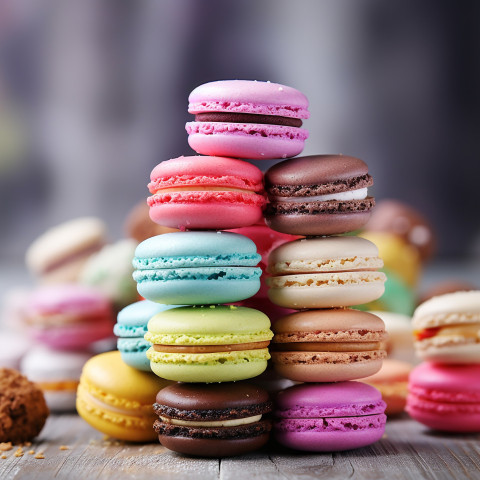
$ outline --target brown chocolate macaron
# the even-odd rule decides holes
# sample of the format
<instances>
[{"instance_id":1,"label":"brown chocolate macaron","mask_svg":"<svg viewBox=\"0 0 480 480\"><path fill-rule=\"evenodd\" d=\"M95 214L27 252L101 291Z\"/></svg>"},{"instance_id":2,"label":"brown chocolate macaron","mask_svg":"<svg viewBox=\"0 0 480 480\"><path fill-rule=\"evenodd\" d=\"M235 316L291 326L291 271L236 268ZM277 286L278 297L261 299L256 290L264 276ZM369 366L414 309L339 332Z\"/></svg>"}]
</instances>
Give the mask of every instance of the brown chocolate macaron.
<instances>
[{"instance_id":1,"label":"brown chocolate macaron","mask_svg":"<svg viewBox=\"0 0 480 480\"><path fill-rule=\"evenodd\" d=\"M334 235L359 229L369 220L371 208L375 205L374 198L367 195L367 188L373 184L373 178L369 175L367 165L358 158L342 155L314 155L285 160L271 167L265 174L266 187L269 199L265 215L267 223L272 229L280 232L298 235Z\"/></svg>"},{"instance_id":2,"label":"brown chocolate macaron","mask_svg":"<svg viewBox=\"0 0 480 480\"><path fill-rule=\"evenodd\" d=\"M276 321L273 328L275 334L272 345L272 361L277 372L284 377L297 382L334 382L359 379L373 374L380 370L382 362L386 355L382 342L386 339L385 326L380 318L370 313L346 308L334 308L336 309L306 310L288 315Z\"/></svg>"},{"instance_id":3,"label":"brown chocolate macaron","mask_svg":"<svg viewBox=\"0 0 480 480\"><path fill-rule=\"evenodd\" d=\"M44 396L40 389L17 371L12 369L0 368L0 442L7 442L18 443L31 440L39 434L42 429L49 414L49 410L46 404Z\"/></svg>"},{"instance_id":4,"label":"brown chocolate macaron","mask_svg":"<svg viewBox=\"0 0 480 480\"><path fill-rule=\"evenodd\" d=\"M178 383L162 389L157 395L154 410L160 418L154 422L154 428L158 434L160 443L168 449L184 454L207 457L223 457L237 455L259 449L268 441L271 425L269 420L262 419L262 415L272 410L272 404L266 391L259 387L245 382L209 384Z\"/></svg>"}]
</instances>

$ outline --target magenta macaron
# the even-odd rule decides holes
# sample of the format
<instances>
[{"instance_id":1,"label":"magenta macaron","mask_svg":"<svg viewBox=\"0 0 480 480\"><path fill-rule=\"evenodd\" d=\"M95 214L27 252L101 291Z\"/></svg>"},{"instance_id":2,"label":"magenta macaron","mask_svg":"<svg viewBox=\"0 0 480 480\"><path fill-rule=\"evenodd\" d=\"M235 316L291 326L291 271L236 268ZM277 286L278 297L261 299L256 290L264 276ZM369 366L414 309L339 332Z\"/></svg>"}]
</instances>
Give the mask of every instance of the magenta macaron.
<instances>
[{"instance_id":1,"label":"magenta macaron","mask_svg":"<svg viewBox=\"0 0 480 480\"><path fill-rule=\"evenodd\" d=\"M437 364L426 362L416 367L410 374L406 409L410 416L419 422L435 430L462 433L480 433L480 364L465 365L454 364Z\"/></svg>"},{"instance_id":2,"label":"magenta macaron","mask_svg":"<svg viewBox=\"0 0 480 480\"><path fill-rule=\"evenodd\" d=\"M75 284L67 284L63 285L53 285L41 287L33 292L26 307L26 321L29 326L29 331L34 340L55 349L82 349L87 347L95 341L113 336L113 327L114 323L111 303L103 294L91 288Z\"/></svg>"},{"instance_id":3,"label":"magenta macaron","mask_svg":"<svg viewBox=\"0 0 480 480\"><path fill-rule=\"evenodd\" d=\"M327 452L348 450L369 445L379 440L384 434L386 419L385 410L386 406L379 391L370 385L353 381L322 384L299 384L282 391L277 395L274 426L274 436L280 444L293 449L318 452Z\"/></svg>"},{"instance_id":4,"label":"magenta macaron","mask_svg":"<svg viewBox=\"0 0 480 480\"><path fill-rule=\"evenodd\" d=\"M151 181L148 186L152 195L148 199L151 219L158 224L172 228L189 229L213 229L217 230L249 226L261 219L266 200L263 184L263 174L259 168L242 160L224 157L200 156L186 156L165 161L156 166L151 173Z\"/></svg>"},{"instance_id":5,"label":"magenta macaron","mask_svg":"<svg viewBox=\"0 0 480 480\"><path fill-rule=\"evenodd\" d=\"M214 155L240 158L263 159L287 158L297 155L303 151L305 141L308 137L308 131L302 128L302 119L309 118L307 98L299 91L291 87L269 82L238 80L208 82L196 88L190 93L188 112L195 115L195 121L186 123L189 145L198 153L206 155Z\"/></svg>"}]
</instances>

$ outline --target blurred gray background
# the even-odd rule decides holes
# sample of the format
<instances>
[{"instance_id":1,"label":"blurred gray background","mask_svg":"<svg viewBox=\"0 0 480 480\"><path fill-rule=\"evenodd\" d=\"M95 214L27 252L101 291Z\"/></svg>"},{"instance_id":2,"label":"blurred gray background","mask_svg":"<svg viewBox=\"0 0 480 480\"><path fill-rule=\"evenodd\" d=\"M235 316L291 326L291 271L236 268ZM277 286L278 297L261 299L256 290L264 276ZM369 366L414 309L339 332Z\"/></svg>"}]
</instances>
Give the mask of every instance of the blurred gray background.
<instances>
[{"instance_id":1,"label":"blurred gray background","mask_svg":"<svg viewBox=\"0 0 480 480\"><path fill-rule=\"evenodd\" d=\"M25 249L45 229L76 216L97 215L107 222L112 239L122 237L124 218L132 206L149 194L146 187L151 169L164 159L191 154L183 124L188 121L187 96L199 83L226 78L269 80L299 88L310 100L311 119L304 123L311 133L303 154L342 153L360 157L368 163L375 182L373 193L378 198L397 198L414 206L430 219L438 234L439 258L471 258L480 256L479 184L480 102L480 1L288 0L81 0L0 0L0 262L22 262Z\"/></svg>"}]
</instances>

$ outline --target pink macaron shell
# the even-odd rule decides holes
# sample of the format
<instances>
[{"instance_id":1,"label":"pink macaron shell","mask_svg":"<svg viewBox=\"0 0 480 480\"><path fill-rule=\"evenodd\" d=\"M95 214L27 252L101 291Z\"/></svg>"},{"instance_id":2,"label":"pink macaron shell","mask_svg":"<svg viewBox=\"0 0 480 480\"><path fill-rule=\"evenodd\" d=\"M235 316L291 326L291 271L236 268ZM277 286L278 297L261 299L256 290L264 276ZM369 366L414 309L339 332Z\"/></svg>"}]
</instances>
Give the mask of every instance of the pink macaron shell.
<instances>
[{"instance_id":1,"label":"pink macaron shell","mask_svg":"<svg viewBox=\"0 0 480 480\"><path fill-rule=\"evenodd\" d=\"M480 432L480 365L476 364L466 365L453 364L445 365L426 362L416 367L410 374L406 409L412 418L433 429L443 431L464 433L471 432Z\"/></svg>"},{"instance_id":2,"label":"pink macaron shell","mask_svg":"<svg viewBox=\"0 0 480 480\"><path fill-rule=\"evenodd\" d=\"M108 319L104 319L91 324L90 323L67 325L69 326L55 327L46 329L34 328L31 329L31 335L33 339L45 345L54 349L65 350L79 350L87 348L93 343L113 336L113 323Z\"/></svg>"},{"instance_id":3,"label":"pink macaron shell","mask_svg":"<svg viewBox=\"0 0 480 480\"><path fill-rule=\"evenodd\" d=\"M300 154L303 150L305 141L308 137L308 131L300 128L274 125L209 122L188 122L185 127L189 135L188 140L190 147L198 153L205 155L212 155L229 156L238 158L263 159L290 158Z\"/></svg>"},{"instance_id":4,"label":"pink macaron shell","mask_svg":"<svg viewBox=\"0 0 480 480\"><path fill-rule=\"evenodd\" d=\"M174 188L180 186L220 186L245 189L257 192L263 191L263 174L259 168L240 159L215 156L182 156L162 162L151 171L149 188L152 194L159 188Z\"/></svg>"},{"instance_id":5,"label":"pink macaron shell","mask_svg":"<svg viewBox=\"0 0 480 480\"><path fill-rule=\"evenodd\" d=\"M190 195L190 200L182 199L178 196L175 201L166 203L156 202L155 197L150 197L150 218L155 222L161 225L182 230L221 230L251 225L258 221L262 216L262 206L260 205L242 203L242 195L237 193L238 203L227 201L222 202L221 192L216 192L217 201L212 201L210 192L196 192L200 195L195 195L195 199Z\"/></svg>"},{"instance_id":6,"label":"pink macaron shell","mask_svg":"<svg viewBox=\"0 0 480 480\"><path fill-rule=\"evenodd\" d=\"M385 430L386 416L382 414L369 416L321 419L283 420L274 424L274 435L276 440L284 446L297 450L319 452L343 451L367 446L381 439Z\"/></svg>"},{"instance_id":7,"label":"pink macaron shell","mask_svg":"<svg viewBox=\"0 0 480 480\"><path fill-rule=\"evenodd\" d=\"M244 113L281 116L297 118L309 118L308 105L308 100L304 94L294 88L276 83L245 80L225 80L211 82L201 85L194 89L189 96L189 113L216 112L216 111L225 112Z\"/></svg>"},{"instance_id":8,"label":"pink macaron shell","mask_svg":"<svg viewBox=\"0 0 480 480\"><path fill-rule=\"evenodd\" d=\"M426 426L434 430L459 433L480 433L480 405L472 406L470 408L464 404L457 405L453 404L426 401L410 393L407 398L406 410L411 417Z\"/></svg>"},{"instance_id":9,"label":"pink macaron shell","mask_svg":"<svg viewBox=\"0 0 480 480\"><path fill-rule=\"evenodd\" d=\"M26 316L65 314L63 315L99 315L103 314L108 315L111 311L111 303L105 296L96 290L85 286L74 284L66 284L62 285L50 285L41 287L34 291L30 297L26 309Z\"/></svg>"}]
</instances>

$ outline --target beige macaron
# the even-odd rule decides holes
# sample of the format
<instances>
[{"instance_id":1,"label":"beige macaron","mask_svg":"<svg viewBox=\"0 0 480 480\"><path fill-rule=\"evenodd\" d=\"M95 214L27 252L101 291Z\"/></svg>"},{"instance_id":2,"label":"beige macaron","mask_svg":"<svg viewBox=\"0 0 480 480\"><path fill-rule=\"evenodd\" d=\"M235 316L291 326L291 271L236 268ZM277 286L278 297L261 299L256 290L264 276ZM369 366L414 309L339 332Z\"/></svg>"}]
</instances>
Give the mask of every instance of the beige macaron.
<instances>
[{"instance_id":1,"label":"beige macaron","mask_svg":"<svg viewBox=\"0 0 480 480\"><path fill-rule=\"evenodd\" d=\"M276 321L272 328L275 333L271 347L272 361L277 372L284 377L297 382L328 382L352 380L372 375L380 369L386 353L382 348L382 343L386 337L383 320L367 312L352 309L336 308L337 309L306 310L288 315Z\"/></svg>"},{"instance_id":2,"label":"beige macaron","mask_svg":"<svg viewBox=\"0 0 480 480\"><path fill-rule=\"evenodd\" d=\"M480 363L480 290L472 290L452 293L434 297L421 304L414 312L413 323L416 352L421 359L439 363L453 363L457 364L470 363Z\"/></svg>"},{"instance_id":3,"label":"beige macaron","mask_svg":"<svg viewBox=\"0 0 480 480\"><path fill-rule=\"evenodd\" d=\"M385 273L377 271L383 266L383 262L378 256L378 249L373 243L363 238L347 236L333 236L302 239L283 244L270 253L268 271L272 276L266 280L270 288L268 294L271 301L281 307L297 309L306 308L328 308L363 304L380 298L384 292Z\"/></svg>"},{"instance_id":4,"label":"beige macaron","mask_svg":"<svg viewBox=\"0 0 480 480\"><path fill-rule=\"evenodd\" d=\"M94 217L82 217L64 223L50 229L40 236L31 244L26 253L26 264L30 271L44 283L64 283L77 281L84 266L89 257L101 249L106 241L106 226L101 220Z\"/></svg>"}]
</instances>

